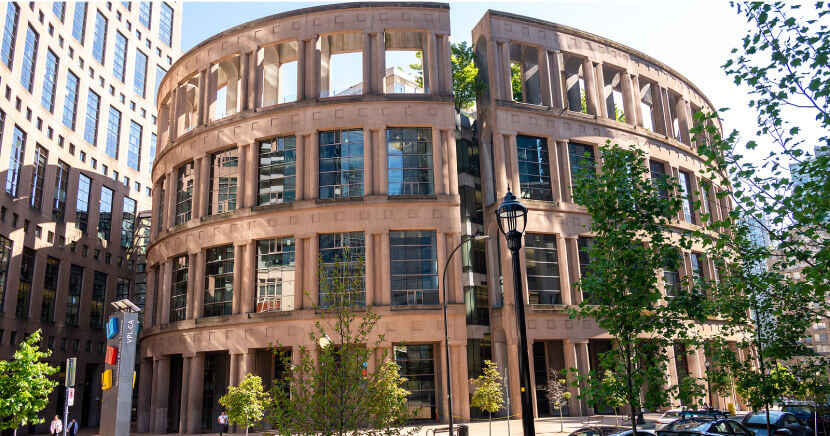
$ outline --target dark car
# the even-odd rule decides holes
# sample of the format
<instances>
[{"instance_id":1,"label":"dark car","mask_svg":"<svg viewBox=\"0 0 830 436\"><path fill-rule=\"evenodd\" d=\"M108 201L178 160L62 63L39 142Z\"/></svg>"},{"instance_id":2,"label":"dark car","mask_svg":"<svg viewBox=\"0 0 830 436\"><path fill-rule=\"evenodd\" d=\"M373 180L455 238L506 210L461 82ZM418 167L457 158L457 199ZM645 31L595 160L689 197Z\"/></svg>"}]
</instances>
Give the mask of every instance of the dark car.
<instances>
[{"instance_id":1,"label":"dark car","mask_svg":"<svg viewBox=\"0 0 830 436\"><path fill-rule=\"evenodd\" d=\"M569 436L610 436L614 435L621 436L630 436L632 432L631 427L613 426L604 426L600 425L598 426L589 426L581 428L571 433ZM654 432L647 430L642 430L638 429L637 434L639 436L654 436Z\"/></svg>"},{"instance_id":2,"label":"dark car","mask_svg":"<svg viewBox=\"0 0 830 436\"><path fill-rule=\"evenodd\" d=\"M813 430L807 426L797 417L792 413L781 411L769 411L770 431L774 434L793 436L813 436ZM768 436L766 411L765 412L750 413L745 416L742 422L743 425L751 430L756 436Z\"/></svg>"},{"instance_id":3,"label":"dark car","mask_svg":"<svg viewBox=\"0 0 830 436\"><path fill-rule=\"evenodd\" d=\"M809 427L814 428L816 436L826 436L830 427L830 405L824 405L819 408L819 415L817 418L814 403L800 402L799 403L787 404L782 405L782 411L792 413Z\"/></svg>"},{"instance_id":4,"label":"dark car","mask_svg":"<svg viewBox=\"0 0 830 436\"><path fill-rule=\"evenodd\" d=\"M676 436L707 435L754 436L754 433L735 421L713 416L694 416L689 418L683 418L676 420L657 432L657 436Z\"/></svg>"}]
</instances>

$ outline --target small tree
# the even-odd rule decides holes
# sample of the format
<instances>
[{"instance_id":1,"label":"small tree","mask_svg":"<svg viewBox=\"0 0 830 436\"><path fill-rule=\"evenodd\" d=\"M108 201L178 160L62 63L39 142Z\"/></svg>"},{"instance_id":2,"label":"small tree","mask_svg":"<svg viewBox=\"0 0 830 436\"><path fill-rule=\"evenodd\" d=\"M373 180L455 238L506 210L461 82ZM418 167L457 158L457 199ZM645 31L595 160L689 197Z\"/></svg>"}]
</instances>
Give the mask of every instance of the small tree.
<instances>
[{"instance_id":1,"label":"small tree","mask_svg":"<svg viewBox=\"0 0 830 436\"><path fill-rule=\"evenodd\" d=\"M488 419L489 433L492 434L492 413L497 412L503 408L504 400L502 393L502 380L496 363L489 360L484 360L485 366L483 373L480 377L470 380L474 390L470 404L483 410L488 412Z\"/></svg>"},{"instance_id":2,"label":"small tree","mask_svg":"<svg viewBox=\"0 0 830 436\"><path fill-rule=\"evenodd\" d=\"M250 427L261 421L264 416L264 411L269 399L268 395L263 392L262 382L260 377L252 374L247 374L244 380L240 383L238 387L228 387L227 393L219 399L219 403L227 409L229 421L244 427L247 434Z\"/></svg>"},{"instance_id":3,"label":"small tree","mask_svg":"<svg viewBox=\"0 0 830 436\"><path fill-rule=\"evenodd\" d=\"M478 80L478 73L479 69L475 65L476 54L473 46L469 46L465 40L458 44L452 43L450 47L451 55L452 82L454 97L454 108L458 114L463 109L470 109L476 102L476 97L488 86ZM420 87L424 87L423 72L423 67L421 63L416 64L410 64L410 68L416 73L416 82ZM422 59L422 52L415 53L418 60Z\"/></svg>"},{"instance_id":4,"label":"small tree","mask_svg":"<svg viewBox=\"0 0 830 436\"><path fill-rule=\"evenodd\" d=\"M566 401L571 398L571 394L568 390L567 375L567 371L562 371L561 376L559 371L551 369L546 387L546 395L549 402L559 410L560 418L560 432L564 432L563 414L562 409Z\"/></svg>"},{"instance_id":5,"label":"small tree","mask_svg":"<svg viewBox=\"0 0 830 436\"><path fill-rule=\"evenodd\" d=\"M51 355L51 351L40 352L38 345L41 339L41 333L39 329L22 342L10 361L0 361L0 430L15 429L20 426L42 423L44 419L38 416L39 412L46 407L49 401L49 395L58 383L48 378L57 372L58 368L41 361Z\"/></svg>"}]
</instances>

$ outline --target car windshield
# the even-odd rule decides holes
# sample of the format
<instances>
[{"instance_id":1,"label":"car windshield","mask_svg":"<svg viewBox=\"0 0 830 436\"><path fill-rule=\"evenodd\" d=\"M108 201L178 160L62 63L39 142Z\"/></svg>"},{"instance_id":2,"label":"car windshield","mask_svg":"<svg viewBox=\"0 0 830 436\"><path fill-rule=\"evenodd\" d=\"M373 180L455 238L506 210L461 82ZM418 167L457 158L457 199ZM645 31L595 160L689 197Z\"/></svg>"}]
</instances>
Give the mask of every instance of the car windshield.
<instances>
[{"instance_id":1,"label":"car windshield","mask_svg":"<svg viewBox=\"0 0 830 436\"><path fill-rule=\"evenodd\" d=\"M706 431L711 423L711 421L707 421L696 419L688 419L686 420L676 421L670 424L666 430L683 431Z\"/></svg>"},{"instance_id":2,"label":"car windshield","mask_svg":"<svg viewBox=\"0 0 830 436\"><path fill-rule=\"evenodd\" d=\"M675 411L668 411L670 412L666 412L661 418L668 419L674 419L679 417L679 412Z\"/></svg>"},{"instance_id":3,"label":"car windshield","mask_svg":"<svg viewBox=\"0 0 830 436\"><path fill-rule=\"evenodd\" d=\"M765 425L767 424L766 413L758 413L750 416L746 423L752 425L760 424ZM770 418L770 422L773 423L777 422L781 414L780 412L770 412L769 414Z\"/></svg>"},{"instance_id":4,"label":"car windshield","mask_svg":"<svg viewBox=\"0 0 830 436\"><path fill-rule=\"evenodd\" d=\"M782 408L783 411L792 413L798 415L808 415L812 412L802 407L790 406L786 406Z\"/></svg>"}]
</instances>

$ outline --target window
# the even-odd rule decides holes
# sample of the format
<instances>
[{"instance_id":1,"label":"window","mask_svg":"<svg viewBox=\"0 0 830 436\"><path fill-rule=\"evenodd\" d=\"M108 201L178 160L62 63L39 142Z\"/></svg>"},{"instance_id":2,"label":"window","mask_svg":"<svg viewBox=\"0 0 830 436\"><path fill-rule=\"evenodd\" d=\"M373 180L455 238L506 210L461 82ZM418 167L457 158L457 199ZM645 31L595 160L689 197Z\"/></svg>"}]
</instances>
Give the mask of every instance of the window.
<instances>
[{"instance_id":1,"label":"window","mask_svg":"<svg viewBox=\"0 0 830 436\"><path fill-rule=\"evenodd\" d=\"M394 346L394 353L395 361L399 368L400 375L408 380L407 387L410 393L407 399L407 406L410 413L416 413L415 419L437 420L435 366L434 350L432 345L428 344Z\"/></svg>"},{"instance_id":2,"label":"window","mask_svg":"<svg viewBox=\"0 0 830 436\"><path fill-rule=\"evenodd\" d=\"M39 36L30 25L27 30L23 55L21 73L21 85L31 93L33 89L35 66L37 55Z\"/></svg>"},{"instance_id":3,"label":"window","mask_svg":"<svg viewBox=\"0 0 830 436\"><path fill-rule=\"evenodd\" d=\"M186 319L187 290L188 284L189 260L188 254L173 259L171 283L170 311L169 318L169 322L178 322Z\"/></svg>"},{"instance_id":4,"label":"window","mask_svg":"<svg viewBox=\"0 0 830 436\"><path fill-rule=\"evenodd\" d=\"M105 147L105 151L108 156L116 159L118 158L120 138L121 112L110 105L109 117L107 127L107 134Z\"/></svg>"},{"instance_id":5,"label":"window","mask_svg":"<svg viewBox=\"0 0 830 436\"><path fill-rule=\"evenodd\" d=\"M699 192L701 205L701 213L706 216L705 220L707 224L711 223L712 219L709 201L709 182L704 181L699 188Z\"/></svg>"},{"instance_id":6,"label":"window","mask_svg":"<svg viewBox=\"0 0 830 436\"><path fill-rule=\"evenodd\" d=\"M26 134L17 126L15 126L12 141L12 147L10 155L10 162L6 177L6 192L17 198L20 179L20 172L22 168L24 153L25 155Z\"/></svg>"},{"instance_id":7,"label":"window","mask_svg":"<svg viewBox=\"0 0 830 436\"><path fill-rule=\"evenodd\" d=\"M211 248L207 249L204 286L204 317L228 315L232 313L233 292L234 256L234 245L228 245L226 246Z\"/></svg>"},{"instance_id":8,"label":"window","mask_svg":"<svg viewBox=\"0 0 830 436\"><path fill-rule=\"evenodd\" d=\"M581 276L584 276L590 272L590 265L593 259L589 252L595 244L593 238L585 237L578 237L577 242L578 251L579 271ZM583 290L582 295L583 300L591 301L592 296Z\"/></svg>"},{"instance_id":9,"label":"window","mask_svg":"<svg viewBox=\"0 0 830 436\"><path fill-rule=\"evenodd\" d=\"M145 26L146 28L150 29L151 25L152 9L152 3L149 1L139 1L139 22Z\"/></svg>"},{"instance_id":10,"label":"window","mask_svg":"<svg viewBox=\"0 0 830 436\"><path fill-rule=\"evenodd\" d=\"M148 59L146 55L139 50L136 50L135 72L134 77L134 89L135 93L142 97L145 97L145 88L147 69L147 63Z\"/></svg>"},{"instance_id":11,"label":"window","mask_svg":"<svg viewBox=\"0 0 830 436\"><path fill-rule=\"evenodd\" d=\"M131 121L128 139L128 148L127 163L128 167L139 172L140 167L141 149L142 133L143 129L142 126L134 121Z\"/></svg>"},{"instance_id":12,"label":"window","mask_svg":"<svg viewBox=\"0 0 830 436\"><path fill-rule=\"evenodd\" d=\"M156 154L157 141L157 137L156 133L151 133L150 138L150 147L148 159L149 159L148 172L151 173L153 166L154 161Z\"/></svg>"},{"instance_id":13,"label":"window","mask_svg":"<svg viewBox=\"0 0 830 436\"><path fill-rule=\"evenodd\" d=\"M295 256L294 237L285 237L258 241L257 264L257 283L256 312L288 311L294 309Z\"/></svg>"},{"instance_id":14,"label":"window","mask_svg":"<svg viewBox=\"0 0 830 436\"><path fill-rule=\"evenodd\" d=\"M319 301L322 306L331 305L326 291L342 285L348 294L346 304L361 306L366 305L365 296L364 267L363 260L365 243L363 232L324 234L319 235L319 252L322 261L319 288L320 297Z\"/></svg>"},{"instance_id":15,"label":"window","mask_svg":"<svg viewBox=\"0 0 830 436\"><path fill-rule=\"evenodd\" d=\"M79 174L78 193L76 207L76 216L75 227L84 232L88 231L89 208L89 203L91 188L91 179L83 174Z\"/></svg>"},{"instance_id":16,"label":"window","mask_svg":"<svg viewBox=\"0 0 830 436\"><path fill-rule=\"evenodd\" d=\"M158 190L159 194L159 207L157 211L157 217L156 222L157 228L157 232L161 233L164 228L166 211L165 204L166 193L165 190L165 181L163 176L160 180L159 185L156 189Z\"/></svg>"},{"instance_id":17,"label":"window","mask_svg":"<svg viewBox=\"0 0 830 436\"><path fill-rule=\"evenodd\" d=\"M217 214L235 210L237 202L238 168L238 149L234 146L233 148L213 154L211 158L211 172L209 206L210 214Z\"/></svg>"},{"instance_id":18,"label":"window","mask_svg":"<svg viewBox=\"0 0 830 436\"><path fill-rule=\"evenodd\" d=\"M126 57L128 44L127 39L121 32L116 32L116 35L114 47L113 74L116 78L123 83L125 78L126 64Z\"/></svg>"},{"instance_id":19,"label":"window","mask_svg":"<svg viewBox=\"0 0 830 436\"><path fill-rule=\"evenodd\" d=\"M100 64L104 65L105 55L105 49L107 30L107 19L99 10L97 13L93 37L93 46L92 50L93 56Z\"/></svg>"},{"instance_id":20,"label":"window","mask_svg":"<svg viewBox=\"0 0 830 436\"><path fill-rule=\"evenodd\" d=\"M16 306L16 316L26 318L28 317L29 311L31 292L36 255L35 250L28 247L24 247L21 257L21 265Z\"/></svg>"},{"instance_id":21,"label":"window","mask_svg":"<svg viewBox=\"0 0 830 436\"><path fill-rule=\"evenodd\" d=\"M697 285L704 280L704 277L702 269L703 263L703 258L702 254L693 252L690 256L691 269L693 282L692 285L693 287Z\"/></svg>"},{"instance_id":22,"label":"window","mask_svg":"<svg viewBox=\"0 0 830 436\"><path fill-rule=\"evenodd\" d=\"M45 69L43 81L42 96L41 103L43 107L51 113L54 113L55 100L56 84L58 68L58 58L52 50L47 50Z\"/></svg>"},{"instance_id":23,"label":"window","mask_svg":"<svg viewBox=\"0 0 830 436\"><path fill-rule=\"evenodd\" d=\"M594 170L595 164L595 159L593 147L589 145L574 143L568 143L569 155L569 164L571 172L572 186L576 186L578 182L578 175L581 170L586 169Z\"/></svg>"},{"instance_id":24,"label":"window","mask_svg":"<svg viewBox=\"0 0 830 436\"><path fill-rule=\"evenodd\" d=\"M95 270L94 274L92 288L92 296L90 306L90 327L97 328L101 328L103 324L103 319L104 301L106 290L107 274Z\"/></svg>"},{"instance_id":25,"label":"window","mask_svg":"<svg viewBox=\"0 0 830 436\"><path fill-rule=\"evenodd\" d=\"M486 283L479 286L464 286L466 318L466 325L490 325L488 288Z\"/></svg>"},{"instance_id":26,"label":"window","mask_svg":"<svg viewBox=\"0 0 830 436\"><path fill-rule=\"evenodd\" d=\"M0 51L0 55L3 61L10 70L12 69L12 65L17 29L19 14L19 7L15 2L9 1L7 7L6 18L3 36L2 47Z\"/></svg>"},{"instance_id":27,"label":"window","mask_svg":"<svg viewBox=\"0 0 830 436\"><path fill-rule=\"evenodd\" d=\"M432 151L432 128L387 128L388 169L388 189L389 195L434 195L434 181ZM360 162L362 167L362 158Z\"/></svg>"},{"instance_id":28,"label":"window","mask_svg":"<svg viewBox=\"0 0 830 436\"><path fill-rule=\"evenodd\" d=\"M160 65L156 65L155 72L155 92L153 96L153 100L154 104L157 102L158 92L163 79L167 72L167 71L163 69Z\"/></svg>"},{"instance_id":29,"label":"window","mask_svg":"<svg viewBox=\"0 0 830 436\"><path fill-rule=\"evenodd\" d=\"M32 169L32 175L30 195L30 205L35 209L40 210L42 205L44 181L48 157L48 153L46 149L37 144Z\"/></svg>"},{"instance_id":30,"label":"window","mask_svg":"<svg viewBox=\"0 0 830 436\"><path fill-rule=\"evenodd\" d=\"M392 305L398 305L439 304L436 235L435 231L429 230L406 230L404 231L390 231L389 236L390 245L391 297Z\"/></svg>"},{"instance_id":31,"label":"window","mask_svg":"<svg viewBox=\"0 0 830 436\"><path fill-rule=\"evenodd\" d=\"M674 297L678 295L680 290L680 276L678 271L680 260L681 260L679 255L675 255L666 260L666 264L663 269L664 286L666 297Z\"/></svg>"},{"instance_id":32,"label":"window","mask_svg":"<svg viewBox=\"0 0 830 436\"><path fill-rule=\"evenodd\" d=\"M180 167L177 172L176 203L176 213L175 226L184 223L191 219L192 202L194 182L194 163L190 162Z\"/></svg>"},{"instance_id":33,"label":"window","mask_svg":"<svg viewBox=\"0 0 830 436\"><path fill-rule=\"evenodd\" d=\"M66 90L63 119L63 124L71 129L75 129L78 94L79 78L70 71L67 71Z\"/></svg>"},{"instance_id":34,"label":"window","mask_svg":"<svg viewBox=\"0 0 830 436\"><path fill-rule=\"evenodd\" d=\"M132 248L135 235L136 201L128 197L124 197L123 201L120 244L122 248L128 249Z\"/></svg>"},{"instance_id":35,"label":"window","mask_svg":"<svg viewBox=\"0 0 830 436\"><path fill-rule=\"evenodd\" d=\"M52 322L54 318L55 300L57 289L57 284L59 272L59 266L60 262L58 259L51 257L47 257L45 267L43 288L41 310L41 321Z\"/></svg>"},{"instance_id":36,"label":"window","mask_svg":"<svg viewBox=\"0 0 830 436\"><path fill-rule=\"evenodd\" d=\"M651 160L649 162L651 177L653 183L655 187L658 191L658 195L663 198L668 198L667 179L666 170L665 165L661 162Z\"/></svg>"},{"instance_id":37,"label":"window","mask_svg":"<svg viewBox=\"0 0 830 436\"><path fill-rule=\"evenodd\" d=\"M116 290L115 299L116 301L129 298L130 283L129 279L119 277L116 281ZM109 252L107 255L109 256Z\"/></svg>"},{"instance_id":38,"label":"window","mask_svg":"<svg viewBox=\"0 0 830 436\"><path fill-rule=\"evenodd\" d=\"M59 20L59 21L63 22L65 17L66 6L66 2L64 1L54 1L53 4L53 12Z\"/></svg>"},{"instance_id":39,"label":"window","mask_svg":"<svg viewBox=\"0 0 830 436\"><path fill-rule=\"evenodd\" d=\"M101 186L101 194L99 202L99 215L97 235L100 239L109 240L111 235L113 191L105 186Z\"/></svg>"},{"instance_id":40,"label":"window","mask_svg":"<svg viewBox=\"0 0 830 436\"><path fill-rule=\"evenodd\" d=\"M159 37L163 43L169 47L172 47L173 25L174 15L173 8L167 4L162 2L161 7L160 20Z\"/></svg>"},{"instance_id":41,"label":"window","mask_svg":"<svg viewBox=\"0 0 830 436\"><path fill-rule=\"evenodd\" d=\"M679 173L679 180L682 202L682 208L684 219L687 223L695 224L694 215L692 211L692 194L691 175L687 172L681 170Z\"/></svg>"},{"instance_id":42,"label":"window","mask_svg":"<svg viewBox=\"0 0 830 436\"><path fill-rule=\"evenodd\" d=\"M517 135L517 140L518 166L521 194L521 198L546 201L553 201L552 193L551 181L547 142L544 138L539 138L522 135Z\"/></svg>"},{"instance_id":43,"label":"window","mask_svg":"<svg viewBox=\"0 0 830 436\"><path fill-rule=\"evenodd\" d=\"M319 197L325 199L329 198L356 197L363 196L363 130L337 130L319 133Z\"/></svg>"},{"instance_id":44,"label":"window","mask_svg":"<svg viewBox=\"0 0 830 436\"><path fill-rule=\"evenodd\" d=\"M526 244L526 261L529 298L531 304L542 304L546 305L561 304L560 295L561 288L556 235L527 233L525 238Z\"/></svg>"},{"instance_id":45,"label":"window","mask_svg":"<svg viewBox=\"0 0 830 436\"><path fill-rule=\"evenodd\" d=\"M0 312L4 312L4 302L7 288L8 272L9 265L12 253L12 241L6 237L0 236Z\"/></svg>"},{"instance_id":46,"label":"window","mask_svg":"<svg viewBox=\"0 0 830 436\"><path fill-rule=\"evenodd\" d=\"M90 90L88 95L86 119L84 134L84 139L89 143L96 147L98 122L100 105L100 97L94 91Z\"/></svg>"},{"instance_id":47,"label":"window","mask_svg":"<svg viewBox=\"0 0 830 436\"><path fill-rule=\"evenodd\" d=\"M260 142L259 155L258 200L258 205L266 205L293 202L295 198L296 152L296 136L285 136Z\"/></svg>"}]
</instances>

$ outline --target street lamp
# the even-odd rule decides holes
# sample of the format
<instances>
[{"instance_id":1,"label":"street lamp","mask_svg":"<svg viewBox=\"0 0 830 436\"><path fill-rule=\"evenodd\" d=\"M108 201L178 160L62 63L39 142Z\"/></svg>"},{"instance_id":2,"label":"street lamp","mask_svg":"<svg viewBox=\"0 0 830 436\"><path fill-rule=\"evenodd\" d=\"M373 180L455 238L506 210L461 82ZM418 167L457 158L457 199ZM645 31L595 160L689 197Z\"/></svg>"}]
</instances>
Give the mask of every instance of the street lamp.
<instances>
[{"instance_id":1,"label":"street lamp","mask_svg":"<svg viewBox=\"0 0 830 436\"><path fill-rule=\"evenodd\" d=\"M522 238L527 222L527 208L521 204L509 188L501 204L495 212L499 228L506 240L508 248L511 252L513 273L515 306L519 335L519 361L522 417L523 432L525 436L535 435L535 425L533 417L529 362L523 293L520 272L520 264L519 251L522 245Z\"/></svg>"},{"instance_id":2,"label":"street lamp","mask_svg":"<svg viewBox=\"0 0 830 436\"><path fill-rule=\"evenodd\" d=\"M449 346L449 337L447 311L447 307L448 303L446 289L446 278L448 267L453 256L464 244L470 241L487 239L489 236L481 234L481 232L477 232L475 235L464 238L454 249L448 257L444 268L442 277L443 305L442 304L445 335L445 346L447 385L448 408L449 422L449 436L454 436L453 421L452 396L451 374L451 370Z\"/></svg>"},{"instance_id":3,"label":"street lamp","mask_svg":"<svg viewBox=\"0 0 830 436\"><path fill-rule=\"evenodd\" d=\"M711 386L711 379L709 370L710 366L710 362L707 360L705 360L704 365L706 369L707 388L707 392L709 399L709 404L710 408L714 408L713 404Z\"/></svg>"}]
</instances>

